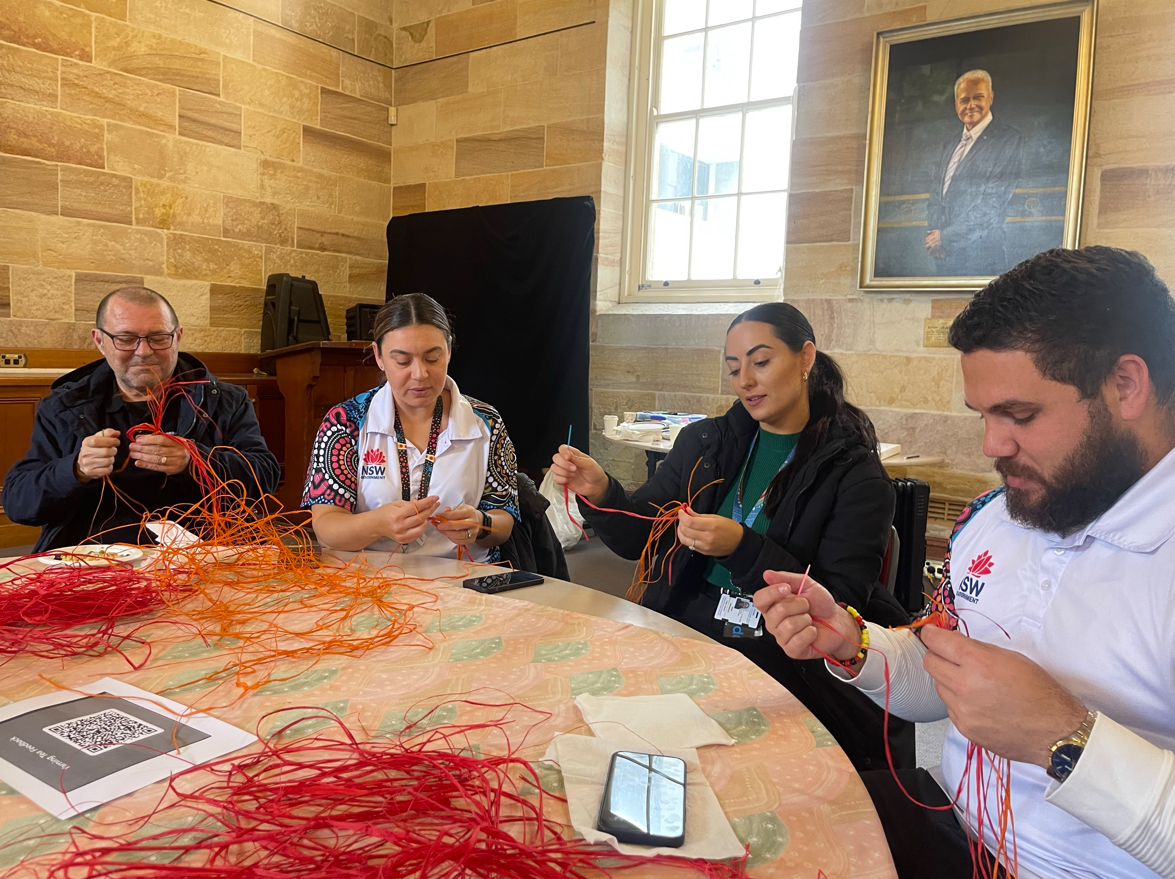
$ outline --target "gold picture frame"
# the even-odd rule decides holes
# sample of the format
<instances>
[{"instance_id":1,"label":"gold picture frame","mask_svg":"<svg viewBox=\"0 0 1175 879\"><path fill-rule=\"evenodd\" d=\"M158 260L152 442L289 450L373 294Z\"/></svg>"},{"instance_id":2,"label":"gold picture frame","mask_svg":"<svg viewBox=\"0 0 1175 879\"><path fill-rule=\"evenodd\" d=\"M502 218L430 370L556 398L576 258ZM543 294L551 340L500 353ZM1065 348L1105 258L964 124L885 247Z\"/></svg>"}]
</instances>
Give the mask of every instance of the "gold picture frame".
<instances>
[{"instance_id":1,"label":"gold picture frame","mask_svg":"<svg viewBox=\"0 0 1175 879\"><path fill-rule=\"evenodd\" d=\"M976 290L1021 260L1052 246L1076 247L1079 239L1093 69L1097 0L1068 1L877 32L874 45L858 284L862 290ZM987 112L973 124L980 110L967 110L968 101L981 101L987 90ZM963 75L990 68L989 75L961 81ZM959 139L973 125L979 129L978 136Z\"/></svg>"}]
</instances>

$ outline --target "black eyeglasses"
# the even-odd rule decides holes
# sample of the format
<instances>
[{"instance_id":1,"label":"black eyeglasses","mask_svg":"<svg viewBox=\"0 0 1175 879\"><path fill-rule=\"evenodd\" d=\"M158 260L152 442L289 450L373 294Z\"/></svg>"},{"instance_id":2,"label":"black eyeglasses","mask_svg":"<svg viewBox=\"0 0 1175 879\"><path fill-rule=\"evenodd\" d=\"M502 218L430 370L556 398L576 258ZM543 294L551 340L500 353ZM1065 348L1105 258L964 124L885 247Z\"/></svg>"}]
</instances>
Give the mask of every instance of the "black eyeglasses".
<instances>
[{"instance_id":1,"label":"black eyeglasses","mask_svg":"<svg viewBox=\"0 0 1175 879\"><path fill-rule=\"evenodd\" d=\"M145 338L151 350L158 351L167 350L173 345L176 330L166 333L153 333L144 335L124 334L112 334L100 327L96 327L100 332L110 338L115 348L121 351L136 351L141 341Z\"/></svg>"}]
</instances>

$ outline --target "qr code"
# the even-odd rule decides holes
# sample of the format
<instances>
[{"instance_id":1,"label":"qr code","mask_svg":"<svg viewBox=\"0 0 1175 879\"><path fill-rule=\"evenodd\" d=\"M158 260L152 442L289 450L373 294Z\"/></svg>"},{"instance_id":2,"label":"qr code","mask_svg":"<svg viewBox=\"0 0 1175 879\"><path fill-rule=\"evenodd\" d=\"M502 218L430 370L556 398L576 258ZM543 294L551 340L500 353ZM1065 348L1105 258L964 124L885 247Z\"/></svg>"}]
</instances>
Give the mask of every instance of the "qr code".
<instances>
[{"instance_id":1,"label":"qr code","mask_svg":"<svg viewBox=\"0 0 1175 879\"><path fill-rule=\"evenodd\" d=\"M115 708L111 708L45 727L44 732L79 749L83 754L97 755L121 746L142 740L164 731L160 728Z\"/></svg>"}]
</instances>

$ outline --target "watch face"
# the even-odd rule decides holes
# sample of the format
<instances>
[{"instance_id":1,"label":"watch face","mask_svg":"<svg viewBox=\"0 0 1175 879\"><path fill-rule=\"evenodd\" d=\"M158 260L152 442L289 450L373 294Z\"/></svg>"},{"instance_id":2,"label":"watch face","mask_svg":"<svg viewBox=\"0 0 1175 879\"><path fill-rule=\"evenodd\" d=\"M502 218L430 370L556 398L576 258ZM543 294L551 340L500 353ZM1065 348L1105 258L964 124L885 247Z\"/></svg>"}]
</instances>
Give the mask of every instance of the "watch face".
<instances>
[{"instance_id":1,"label":"watch face","mask_svg":"<svg viewBox=\"0 0 1175 879\"><path fill-rule=\"evenodd\" d=\"M1060 745L1052 752L1051 759L1052 776L1063 781L1072 772L1084 749L1081 745L1074 743L1065 743Z\"/></svg>"}]
</instances>

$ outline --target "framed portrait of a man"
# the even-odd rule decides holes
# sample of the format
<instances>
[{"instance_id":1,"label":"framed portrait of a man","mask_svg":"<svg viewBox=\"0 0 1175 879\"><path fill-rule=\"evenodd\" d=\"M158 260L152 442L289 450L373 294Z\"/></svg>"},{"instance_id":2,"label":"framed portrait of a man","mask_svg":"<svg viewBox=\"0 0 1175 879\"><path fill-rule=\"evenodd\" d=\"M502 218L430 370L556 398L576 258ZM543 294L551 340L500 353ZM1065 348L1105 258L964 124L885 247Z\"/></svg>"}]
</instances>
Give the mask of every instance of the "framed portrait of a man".
<instances>
[{"instance_id":1,"label":"framed portrait of a man","mask_svg":"<svg viewBox=\"0 0 1175 879\"><path fill-rule=\"evenodd\" d=\"M862 289L975 289L1025 259L1052 247L1077 245L1083 189L1097 0L1077 0L880 32L875 41L859 283Z\"/></svg>"}]
</instances>

